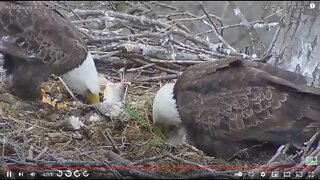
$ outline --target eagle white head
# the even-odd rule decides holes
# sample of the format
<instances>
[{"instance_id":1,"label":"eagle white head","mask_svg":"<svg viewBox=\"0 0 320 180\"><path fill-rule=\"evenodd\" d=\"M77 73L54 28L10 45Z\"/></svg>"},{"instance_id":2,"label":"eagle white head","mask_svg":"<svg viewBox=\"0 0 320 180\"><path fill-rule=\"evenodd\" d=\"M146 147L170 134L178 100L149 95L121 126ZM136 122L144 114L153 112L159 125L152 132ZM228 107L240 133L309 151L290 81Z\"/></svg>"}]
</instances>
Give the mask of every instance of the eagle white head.
<instances>
[{"instance_id":1,"label":"eagle white head","mask_svg":"<svg viewBox=\"0 0 320 180\"><path fill-rule=\"evenodd\" d=\"M100 88L98 72L97 72L93 58L90 52L89 51L86 58L80 66L70 71L62 76L63 80L65 81L69 88L70 88L75 91L75 92L84 96L87 103L91 104L99 102L99 94Z\"/></svg>"},{"instance_id":2,"label":"eagle white head","mask_svg":"<svg viewBox=\"0 0 320 180\"><path fill-rule=\"evenodd\" d=\"M182 144L186 139L186 130L183 126L179 114L177 110L177 107L175 99L173 97L173 91L175 83L170 83L161 87L157 93L154 99L153 106L153 121L157 127L158 126L168 137L167 143L178 144Z\"/></svg>"}]
</instances>

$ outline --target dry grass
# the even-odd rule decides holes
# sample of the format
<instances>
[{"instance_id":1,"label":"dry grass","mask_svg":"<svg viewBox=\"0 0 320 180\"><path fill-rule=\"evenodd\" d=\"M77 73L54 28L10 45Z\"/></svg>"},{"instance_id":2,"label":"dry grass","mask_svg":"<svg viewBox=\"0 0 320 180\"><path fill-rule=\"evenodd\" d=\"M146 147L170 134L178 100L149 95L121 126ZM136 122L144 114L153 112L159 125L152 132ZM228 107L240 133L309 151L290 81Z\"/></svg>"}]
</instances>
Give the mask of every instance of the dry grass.
<instances>
[{"instance_id":1,"label":"dry grass","mask_svg":"<svg viewBox=\"0 0 320 180\"><path fill-rule=\"evenodd\" d=\"M55 161L59 159L77 161L116 161L107 153L111 151L117 153L117 157L120 157L121 161L130 162L125 165L136 165L148 167L164 167L160 169L148 169L148 172L155 172L165 175L176 176L189 175L200 171L195 169L183 169L178 167L187 166L195 166L194 163L211 166L237 166L250 165L249 162L239 161L227 162L210 157L205 156L201 151L194 150L186 146L177 146L166 144L164 135L154 125L152 121L152 104L155 93L159 86L158 84L134 84L128 87L125 109L123 114L119 117L112 119L101 116L99 121L90 122L88 118L96 112L92 111L83 111L83 108L73 105L74 101L68 98L68 94L59 83L46 83L53 97L64 95L62 100L68 104L67 109L61 110L56 110L45 106L41 107L37 102L26 109L8 103L0 102L1 113L0 133L1 139L8 141L17 147L12 147L5 144L0 152L2 156L8 157L14 159L22 164L27 161L34 162L38 162ZM51 124L55 124L72 115L77 116L88 126L88 133L80 129L81 139L73 138L73 132L65 130L64 128L53 128ZM165 156L170 154L183 160L179 161ZM47 149L46 153L41 157L37 157L43 149ZM156 157L156 161L151 159Z\"/></svg>"}]
</instances>

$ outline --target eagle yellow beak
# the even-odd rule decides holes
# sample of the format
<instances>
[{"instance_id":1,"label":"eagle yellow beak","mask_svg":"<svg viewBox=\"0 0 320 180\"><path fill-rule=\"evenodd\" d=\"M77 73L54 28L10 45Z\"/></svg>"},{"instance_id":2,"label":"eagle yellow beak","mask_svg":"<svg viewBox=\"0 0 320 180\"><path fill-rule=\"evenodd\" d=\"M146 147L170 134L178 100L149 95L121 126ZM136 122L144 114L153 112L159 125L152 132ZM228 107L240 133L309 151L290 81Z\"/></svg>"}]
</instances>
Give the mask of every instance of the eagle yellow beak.
<instances>
[{"instance_id":1,"label":"eagle yellow beak","mask_svg":"<svg viewBox=\"0 0 320 180\"><path fill-rule=\"evenodd\" d=\"M91 91L87 91L84 95L84 96L86 103L90 104L94 104L100 102L99 94L95 94L90 92Z\"/></svg>"}]
</instances>

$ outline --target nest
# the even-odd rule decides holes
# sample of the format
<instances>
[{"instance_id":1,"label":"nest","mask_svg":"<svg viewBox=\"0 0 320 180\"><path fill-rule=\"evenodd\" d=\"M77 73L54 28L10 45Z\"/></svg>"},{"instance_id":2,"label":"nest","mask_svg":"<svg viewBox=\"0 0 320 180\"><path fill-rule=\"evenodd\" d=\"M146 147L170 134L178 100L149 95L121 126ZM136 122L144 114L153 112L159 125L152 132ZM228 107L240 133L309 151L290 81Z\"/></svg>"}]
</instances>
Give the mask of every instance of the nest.
<instances>
[{"instance_id":1,"label":"nest","mask_svg":"<svg viewBox=\"0 0 320 180\"><path fill-rule=\"evenodd\" d=\"M33 178L50 173L57 174L71 170L87 171L91 178L205 178L211 177L230 178L238 177L239 170L244 173L242 177L257 177L260 172L275 169L280 166L295 167L304 165L306 159L297 162L297 158L304 157L308 155L319 156L318 150L310 149L311 144L316 140L314 136L304 150L288 157L284 156L284 146L281 146L275 155L262 153L256 159L226 161L207 156L201 151L191 146L184 144L179 146L165 143L165 137L152 123L152 103L156 92L162 84L172 81L181 75L186 68L197 63L229 57L266 61L270 56L263 54L243 53L230 45L224 40L222 30L230 26L223 26L220 18L207 12L202 8L206 15L199 17L187 12L182 12L178 8L158 2L115 2L111 3L91 2L81 2L77 7L63 2L58 5L68 13L73 22L83 34L94 57L99 72L107 78L117 82L128 82L123 111L119 116L113 117L105 116L97 111L87 110L85 105L77 102L71 97L62 83L54 79L47 83L53 96L64 95L59 98L67 104L67 108L58 110L44 104L24 102L19 100L7 93L0 97L0 133L1 155L0 159L2 166L0 176L6 177L6 173L10 171L15 172L23 171ZM205 33L194 35L182 22L200 21L211 28ZM66 127L71 117L77 117L86 126L76 130ZM257 22L246 22L250 27L258 23L260 28L272 26L265 19ZM155 13L158 6L176 12L166 15L162 15ZM213 43L205 38L207 33L212 33L219 43ZM308 167L304 167L303 177L308 176ZM239 20L244 21L239 7ZM248 172L248 167L255 167ZM217 171L218 167L226 167ZM266 169L257 167L263 165ZM317 174L318 167L313 173Z\"/></svg>"}]
</instances>

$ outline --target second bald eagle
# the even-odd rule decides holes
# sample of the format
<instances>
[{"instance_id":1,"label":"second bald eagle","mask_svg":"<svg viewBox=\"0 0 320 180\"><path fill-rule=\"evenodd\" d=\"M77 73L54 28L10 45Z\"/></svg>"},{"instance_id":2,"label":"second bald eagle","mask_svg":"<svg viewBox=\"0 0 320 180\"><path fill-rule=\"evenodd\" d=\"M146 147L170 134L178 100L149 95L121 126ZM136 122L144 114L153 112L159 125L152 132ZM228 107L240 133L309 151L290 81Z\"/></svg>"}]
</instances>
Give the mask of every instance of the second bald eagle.
<instances>
[{"instance_id":1,"label":"second bald eagle","mask_svg":"<svg viewBox=\"0 0 320 180\"><path fill-rule=\"evenodd\" d=\"M165 128L171 143L181 143L184 136L186 135L187 141L199 149L212 156L223 158L229 157L238 151L255 143L268 142L276 144L282 144L291 143L292 147L301 148L304 142L309 140L319 127L320 117L320 89L307 86L306 78L301 75L274 67L263 63L233 59L225 59L215 62L206 62L195 65L187 69L175 83L165 85L158 92L155 98L153 106L153 120L156 124Z\"/></svg>"}]
</instances>

